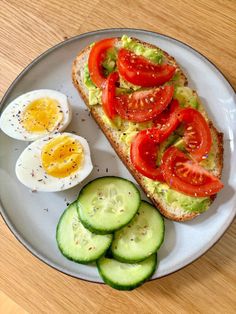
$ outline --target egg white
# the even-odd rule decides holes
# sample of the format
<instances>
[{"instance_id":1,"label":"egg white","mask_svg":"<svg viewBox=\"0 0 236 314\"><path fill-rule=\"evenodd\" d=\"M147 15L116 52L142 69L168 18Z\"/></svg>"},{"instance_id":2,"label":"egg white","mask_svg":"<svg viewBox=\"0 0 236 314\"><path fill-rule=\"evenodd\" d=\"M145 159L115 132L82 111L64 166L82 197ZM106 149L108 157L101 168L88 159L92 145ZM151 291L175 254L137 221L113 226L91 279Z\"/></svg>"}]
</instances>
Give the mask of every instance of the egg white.
<instances>
[{"instance_id":1,"label":"egg white","mask_svg":"<svg viewBox=\"0 0 236 314\"><path fill-rule=\"evenodd\" d=\"M32 143L22 152L18 159L16 163L15 169L16 175L19 181L27 187L35 191L50 192L62 191L71 188L75 186L85 179L89 175L93 168L90 155L90 151L89 146L87 142L84 138L74 134L68 133L60 133L49 136L47 136ZM84 160L81 168L68 177L60 178L54 177L47 174L42 165L41 154L43 146L48 143L52 139L62 135L69 136L80 143L83 148Z\"/></svg>"},{"instance_id":2,"label":"egg white","mask_svg":"<svg viewBox=\"0 0 236 314\"><path fill-rule=\"evenodd\" d=\"M9 136L16 139L26 141L33 141L46 136L47 134L51 134L55 132L62 132L69 124L72 118L71 108L68 102L66 95L54 90L43 89L31 91L18 97L11 102L10 103L3 112L0 118L0 127L3 132ZM25 129L20 121L21 114L30 103L40 98L44 98L46 97L54 99L58 102L63 115L63 120L57 125L56 129L51 132L37 133L33 133L29 132Z\"/></svg>"}]
</instances>

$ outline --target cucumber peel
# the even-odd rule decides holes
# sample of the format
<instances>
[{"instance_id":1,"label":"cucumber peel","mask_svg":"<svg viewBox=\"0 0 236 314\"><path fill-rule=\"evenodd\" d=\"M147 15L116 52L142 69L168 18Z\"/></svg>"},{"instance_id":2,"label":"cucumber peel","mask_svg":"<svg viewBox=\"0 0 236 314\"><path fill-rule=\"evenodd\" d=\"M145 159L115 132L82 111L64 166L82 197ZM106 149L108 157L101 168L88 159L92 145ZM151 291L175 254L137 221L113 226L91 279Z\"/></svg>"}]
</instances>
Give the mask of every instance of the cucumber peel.
<instances>
[{"instance_id":1,"label":"cucumber peel","mask_svg":"<svg viewBox=\"0 0 236 314\"><path fill-rule=\"evenodd\" d=\"M132 290L137 287L141 285L151 277L155 271L157 263L157 254L154 254L149 257L143 261L135 264L122 263L113 259L102 257L97 262L98 271L105 283L114 288L120 290Z\"/></svg>"}]
</instances>

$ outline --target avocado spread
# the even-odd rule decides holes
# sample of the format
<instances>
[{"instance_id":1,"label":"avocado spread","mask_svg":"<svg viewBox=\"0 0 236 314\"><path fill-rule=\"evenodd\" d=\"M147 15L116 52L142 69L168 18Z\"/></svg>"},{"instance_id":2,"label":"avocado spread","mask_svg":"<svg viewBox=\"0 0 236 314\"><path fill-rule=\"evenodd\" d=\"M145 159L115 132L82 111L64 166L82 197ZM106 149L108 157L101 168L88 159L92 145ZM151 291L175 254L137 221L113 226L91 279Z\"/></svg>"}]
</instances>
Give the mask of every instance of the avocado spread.
<instances>
[{"instance_id":1,"label":"avocado spread","mask_svg":"<svg viewBox=\"0 0 236 314\"><path fill-rule=\"evenodd\" d=\"M159 181L154 181L148 178L144 178L146 186L148 186L150 191L154 194L157 193L162 196L167 203L172 206L173 210L175 208L181 208L187 211L188 212L202 212L206 210L209 206L210 204L210 198L208 197L194 197L185 195L170 188L167 184L158 182Z\"/></svg>"},{"instance_id":2,"label":"avocado spread","mask_svg":"<svg viewBox=\"0 0 236 314\"><path fill-rule=\"evenodd\" d=\"M193 90L188 87L182 86L178 86L175 88L174 99L178 100L181 107L190 107L196 109L198 109L198 102L197 97L193 92Z\"/></svg>"},{"instance_id":3,"label":"avocado spread","mask_svg":"<svg viewBox=\"0 0 236 314\"><path fill-rule=\"evenodd\" d=\"M88 64L86 64L84 68L84 80L83 78L84 83L88 90L89 98L89 105L95 105L103 103L101 101L101 99L102 91L98 88L95 85L92 81L90 77L88 66Z\"/></svg>"},{"instance_id":4,"label":"avocado spread","mask_svg":"<svg viewBox=\"0 0 236 314\"><path fill-rule=\"evenodd\" d=\"M102 64L104 68L104 72L105 76L107 76L111 73L116 70L116 63L118 51L117 50L115 47L113 47L106 52L106 56Z\"/></svg>"},{"instance_id":5,"label":"avocado spread","mask_svg":"<svg viewBox=\"0 0 236 314\"><path fill-rule=\"evenodd\" d=\"M132 51L137 55L140 55L157 64L161 64L163 61L164 56L162 51L156 48L151 48L144 45L134 40L126 35L123 35L121 39L123 48L126 48Z\"/></svg>"},{"instance_id":6,"label":"avocado spread","mask_svg":"<svg viewBox=\"0 0 236 314\"><path fill-rule=\"evenodd\" d=\"M189 212L202 212L206 210L210 203L210 197L193 197L185 195L170 188L167 184L158 182L145 177L144 180L151 193L157 193L170 205L174 208L181 208ZM124 121L118 116L113 120L111 120L104 114L102 118L105 123L110 127L117 130L121 142L125 144L128 154L130 147L130 145L135 135L141 130L152 127L153 123L152 122L136 123L128 121ZM172 80L175 87L174 99L177 99L182 107L191 107L200 111L202 111L202 107L194 91L188 87L182 86L179 73L177 72ZM136 55L141 55L155 63L160 64L162 63L164 58L163 54L159 49L149 48L134 40L126 35L121 37L122 47L132 50ZM89 105L96 105L101 104L101 90L95 86L91 80L87 63L84 68L84 83L88 89L89 93ZM160 144L157 162L159 164L163 153L170 145L174 145L184 151L184 142L181 136L181 127L172 134L164 142ZM108 50L103 64L105 76L116 70L117 51L116 47ZM120 87L116 89L116 94L125 93L131 93L142 88L142 87L131 84L122 78L120 78ZM218 144L213 140L212 148L207 159L201 162L206 169L212 170L215 165L214 145Z\"/></svg>"}]
</instances>

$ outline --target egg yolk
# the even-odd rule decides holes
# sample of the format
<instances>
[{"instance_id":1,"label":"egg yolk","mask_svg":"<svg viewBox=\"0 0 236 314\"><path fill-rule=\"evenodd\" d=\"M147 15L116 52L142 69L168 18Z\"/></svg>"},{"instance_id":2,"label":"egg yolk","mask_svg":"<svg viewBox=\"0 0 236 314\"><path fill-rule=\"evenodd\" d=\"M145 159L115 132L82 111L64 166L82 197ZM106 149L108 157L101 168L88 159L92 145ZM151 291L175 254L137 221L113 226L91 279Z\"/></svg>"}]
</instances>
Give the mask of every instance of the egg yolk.
<instances>
[{"instance_id":1,"label":"egg yolk","mask_svg":"<svg viewBox=\"0 0 236 314\"><path fill-rule=\"evenodd\" d=\"M82 145L76 140L68 136L62 135L51 140L46 144L44 146L42 150L41 156L42 160L42 165L47 174L51 175L51 176L59 178L63 178L71 175L75 172L80 169L83 163L84 159L84 153Z\"/></svg>"},{"instance_id":2,"label":"egg yolk","mask_svg":"<svg viewBox=\"0 0 236 314\"><path fill-rule=\"evenodd\" d=\"M22 114L22 122L23 126L28 132L35 133L39 133L52 132L56 128L63 118L63 114L59 104L56 100L46 97L45 98L41 98L33 101L27 106Z\"/></svg>"}]
</instances>

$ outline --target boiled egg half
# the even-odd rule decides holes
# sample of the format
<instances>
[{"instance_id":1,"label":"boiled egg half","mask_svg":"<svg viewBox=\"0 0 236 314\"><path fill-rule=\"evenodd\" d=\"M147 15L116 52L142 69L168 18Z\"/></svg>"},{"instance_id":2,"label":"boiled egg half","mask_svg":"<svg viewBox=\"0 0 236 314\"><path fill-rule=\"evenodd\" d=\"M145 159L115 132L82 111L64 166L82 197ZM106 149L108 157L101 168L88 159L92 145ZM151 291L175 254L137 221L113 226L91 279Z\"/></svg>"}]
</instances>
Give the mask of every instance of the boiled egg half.
<instances>
[{"instance_id":1,"label":"boiled egg half","mask_svg":"<svg viewBox=\"0 0 236 314\"><path fill-rule=\"evenodd\" d=\"M89 175L93 168L90 155L90 151L88 143L83 137L69 133L60 133L49 136L47 136L32 143L24 150L17 160L15 169L17 177L21 183L33 190L47 192L54 192L68 189L76 185L86 178Z\"/></svg>"},{"instance_id":2,"label":"boiled egg half","mask_svg":"<svg viewBox=\"0 0 236 314\"><path fill-rule=\"evenodd\" d=\"M60 92L54 90L44 89L39 90L35 90L22 95L13 100L5 109L0 118L0 127L4 133L13 138L26 141L33 141L55 132L62 132L67 127L71 120L72 116L70 106L66 96Z\"/></svg>"}]
</instances>

